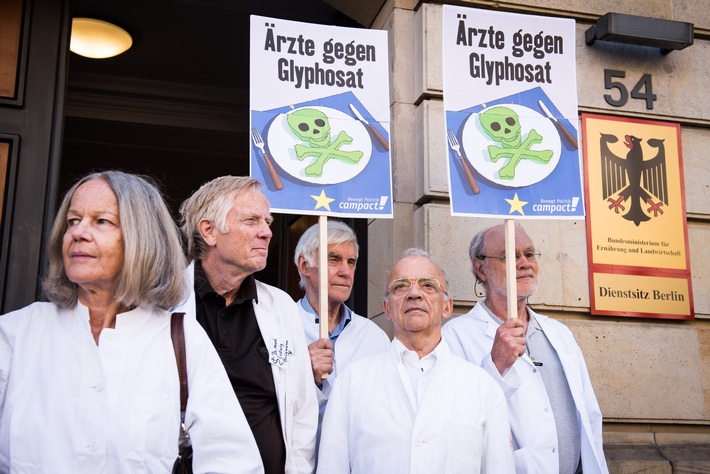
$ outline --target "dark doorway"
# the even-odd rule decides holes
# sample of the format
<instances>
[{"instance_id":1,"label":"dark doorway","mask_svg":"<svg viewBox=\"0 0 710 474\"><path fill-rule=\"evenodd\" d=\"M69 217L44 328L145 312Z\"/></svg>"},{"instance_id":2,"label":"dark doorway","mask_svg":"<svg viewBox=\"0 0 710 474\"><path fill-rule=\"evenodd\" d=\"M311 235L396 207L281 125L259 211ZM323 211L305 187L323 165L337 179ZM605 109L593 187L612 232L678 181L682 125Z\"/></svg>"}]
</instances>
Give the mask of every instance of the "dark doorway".
<instances>
[{"instance_id":1,"label":"dark doorway","mask_svg":"<svg viewBox=\"0 0 710 474\"><path fill-rule=\"evenodd\" d=\"M160 183L176 217L179 204L204 182L221 175L249 175L249 15L254 14L314 23L359 27L355 22L320 0L114 0L97 2L93 0L73 0L73 17L90 17L112 22L126 29L134 38L133 48L123 54L111 59L93 60L70 53L66 110L59 189L61 195L78 177L97 170L116 169L148 175ZM258 275L259 279L297 294L298 288L290 288L288 275L294 265L289 250L289 227L299 216L277 216L267 268Z\"/></svg>"}]
</instances>

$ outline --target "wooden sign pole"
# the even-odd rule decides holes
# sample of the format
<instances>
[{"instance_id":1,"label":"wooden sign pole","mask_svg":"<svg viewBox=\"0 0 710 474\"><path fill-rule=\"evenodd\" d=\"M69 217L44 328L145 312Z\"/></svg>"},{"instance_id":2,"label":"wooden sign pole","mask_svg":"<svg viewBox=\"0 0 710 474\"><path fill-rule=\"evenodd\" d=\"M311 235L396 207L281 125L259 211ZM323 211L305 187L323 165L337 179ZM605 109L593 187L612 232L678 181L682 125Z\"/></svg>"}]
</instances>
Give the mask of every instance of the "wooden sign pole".
<instances>
[{"instance_id":1,"label":"wooden sign pole","mask_svg":"<svg viewBox=\"0 0 710 474\"><path fill-rule=\"evenodd\" d=\"M515 222L512 218L505 221L505 253L507 293L507 297L508 319L517 319L517 279L515 249Z\"/></svg>"},{"instance_id":2,"label":"wooden sign pole","mask_svg":"<svg viewBox=\"0 0 710 474\"><path fill-rule=\"evenodd\" d=\"M328 292L328 247L327 218L326 214L319 216L319 334L321 339L329 339L329 334ZM322 379L326 379L329 374L322 374Z\"/></svg>"}]
</instances>

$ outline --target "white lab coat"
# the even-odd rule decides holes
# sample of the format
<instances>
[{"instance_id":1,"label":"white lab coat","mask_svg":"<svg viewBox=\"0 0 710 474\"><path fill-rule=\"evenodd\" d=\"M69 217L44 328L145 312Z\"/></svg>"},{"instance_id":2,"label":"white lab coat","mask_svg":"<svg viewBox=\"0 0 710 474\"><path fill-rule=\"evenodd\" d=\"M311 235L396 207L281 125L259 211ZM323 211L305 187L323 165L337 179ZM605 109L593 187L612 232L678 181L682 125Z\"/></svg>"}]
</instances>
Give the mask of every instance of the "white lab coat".
<instances>
[{"instance_id":1,"label":"white lab coat","mask_svg":"<svg viewBox=\"0 0 710 474\"><path fill-rule=\"evenodd\" d=\"M479 368L451 354L443 339L437 348L437 358L418 408L408 375L401 361L400 344L396 339L391 344L391 349L351 363L338 377L326 409L319 452L318 474L431 474L478 473L499 474L514 473L514 468L505 400L500 388Z\"/></svg>"},{"instance_id":2,"label":"white lab coat","mask_svg":"<svg viewBox=\"0 0 710 474\"><path fill-rule=\"evenodd\" d=\"M558 443L554 417L541 375L527 355L520 358L502 378L492 361L490 353L498 325L490 316L482 305L476 305L469 313L449 320L441 330L453 352L482 367L499 383L507 398L515 450L516 470L518 474L536 473L546 474L559 472ZM581 434L581 455L584 474L607 474L608 470L603 451L602 432L602 415L592 387L587 368L581 351L569 329L559 321L537 314L528 307L528 312L536 318L560 359L577 411Z\"/></svg>"},{"instance_id":3,"label":"white lab coat","mask_svg":"<svg viewBox=\"0 0 710 474\"><path fill-rule=\"evenodd\" d=\"M254 303L254 310L260 331L267 348L270 352L270 358L286 451L285 474L307 474L315 471L316 443L316 435L318 419L318 403L316 394L313 388L313 380L310 359L296 304L288 294L275 287L256 281L258 303ZM196 312L194 288L194 263L191 263L186 272L190 290L189 298L175 311L183 311L193 319L196 319Z\"/></svg>"},{"instance_id":4,"label":"white lab coat","mask_svg":"<svg viewBox=\"0 0 710 474\"><path fill-rule=\"evenodd\" d=\"M389 349L390 339L382 329L369 319L358 315L353 312L351 321L345 327L337 339L334 348L334 364L333 371L323 383L321 389L316 388L322 415L336 379L339 372L352 362L359 359ZM300 300L297 304L307 344L310 344L320 339L319 323L316 322L316 315L304 310Z\"/></svg>"},{"instance_id":5,"label":"white lab coat","mask_svg":"<svg viewBox=\"0 0 710 474\"><path fill-rule=\"evenodd\" d=\"M88 309L80 303L73 309L61 310L53 303L36 303L0 317L0 473L126 473L169 473L177 456L180 421L179 379L170 332L170 312L140 308L117 315L115 327L102 329L98 347L91 333ZM189 391L186 420L194 449L194 472L247 473L264 473L256 443L219 358L207 336L196 321L186 319L184 325Z\"/></svg>"}]
</instances>

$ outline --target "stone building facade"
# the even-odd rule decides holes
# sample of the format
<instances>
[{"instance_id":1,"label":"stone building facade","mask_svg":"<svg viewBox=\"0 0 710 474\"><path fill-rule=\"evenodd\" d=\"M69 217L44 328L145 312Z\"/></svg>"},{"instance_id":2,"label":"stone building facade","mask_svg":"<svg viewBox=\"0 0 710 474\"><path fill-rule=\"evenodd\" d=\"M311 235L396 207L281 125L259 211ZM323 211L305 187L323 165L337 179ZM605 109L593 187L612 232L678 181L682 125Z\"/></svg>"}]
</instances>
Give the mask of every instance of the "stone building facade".
<instances>
[{"instance_id":1,"label":"stone building facade","mask_svg":"<svg viewBox=\"0 0 710 474\"><path fill-rule=\"evenodd\" d=\"M680 123L695 320L689 321L592 316L590 310L586 221L521 221L541 251L539 291L529 302L536 311L552 316L570 327L582 347L604 418L605 449L611 472L710 472L710 251L706 250L710 234L710 160L705 159L710 140L710 40L710 3L703 0L604 0L596 2L574 0L464 1L456 4L471 7L575 19L578 105L580 113L592 113ZM382 279L398 254L410 246L427 249L448 270L456 313L465 313L475 304L474 281L467 255L469 241L477 231L502 220L451 216L449 211L444 121L441 30L442 4L409 0L387 1L371 27L390 31L393 163L395 212L393 220L372 220L369 225L369 315L385 328L389 325L382 313ZM694 45L663 55L659 49L599 41L589 47L585 42L585 31L607 12L613 12L694 23ZM657 99L652 110L647 110L643 101L631 100L621 107L610 106L605 100L604 69L622 70L630 80L650 73Z\"/></svg>"}]
</instances>

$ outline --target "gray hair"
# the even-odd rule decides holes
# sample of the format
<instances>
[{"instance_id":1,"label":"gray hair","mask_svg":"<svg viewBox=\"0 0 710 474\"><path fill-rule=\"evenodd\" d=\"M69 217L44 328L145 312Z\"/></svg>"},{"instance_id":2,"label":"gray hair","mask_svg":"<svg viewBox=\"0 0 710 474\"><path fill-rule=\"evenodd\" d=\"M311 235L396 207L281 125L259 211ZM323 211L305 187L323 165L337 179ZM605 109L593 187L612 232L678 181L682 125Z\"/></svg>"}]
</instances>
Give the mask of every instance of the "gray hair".
<instances>
[{"instance_id":1,"label":"gray hair","mask_svg":"<svg viewBox=\"0 0 710 474\"><path fill-rule=\"evenodd\" d=\"M294 262L297 267L299 266L299 257L303 256L307 264L311 267L316 266L316 257L319 251L320 243L319 224L314 224L305 231L297 243L294 253ZM341 221L333 220L327 220L327 241L328 245L337 245L351 242L355 245L356 259L359 254L359 248L356 236L354 232L351 228ZM306 280L303 274L299 272L300 280L299 285L302 289L306 289Z\"/></svg>"},{"instance_id":2,"label":"gray hair","mask_svg":"<svg viewBox=\"0 0 710 474\"><path fill-rule=\"evenodd\" d=\"M444 277L445 281L444 300L448 300L450 298L449 293L449 281L447 272L443 269L435 259L426 251L420 248L408 248L402 252L398 261L408 257L415 256L423 257L428 259L432 261L439 269L442 273ZM384 285L384 299L387 299L388 282L389 276L389 271L387 276L385 276Z\"/></svg>"},{"instance_id":3,"label":"gray hair","mask_svg":"<svg viewBox=\"0 0 710 474\"><path fill-rule=\"evenodd\" d=\"M496 224L480 231L473 236L469 246L469 259L471 263L471 270L475 278L476 282L481 284L486 288L486 282L482 281L476 272L473 266L473 262L480 257L486 255L486 237L489 231L504 224ZM516 234L519 230L525 232L524 228L517 221L515 224L515 228Z\"/></svg>"},{"instance_id":4,"label":"gray hair","mask_svg":"<svg viewBox=\"0 0 710 474\"><path fill-rule=\"evenodd\" d=\"M261 188L261 183L254 178L242 176L221 176L203 184L196 192L182 203L179 211L181 216L180 228L185 239L188 258L198 260L202 258L206 250L206 245L199 231L199 223L203 220L209 220L223 234L228 233L227 217L234 204L234 199L246 191L253 189L257 190Z\"/></svg>"},{"instance_id":5,"label":"gray hair","mask_svg":"<svg viewBox=\"0 0 710 474\"><path fill-rule=\"evenodd\" d=\"M483 282L475 271L473 265L474 260L481 256L485 254L485 235L492 227L488 228L480 231L474 235L469 246L469 260L471 263L471 270L474 276L477 283L485 284Z\"/></svg>"},{"instance_id":6,"label":"gray hair","mask_svg":"<svg viewBox=\"0 0 710 474\"><path fill-rule=\"evenodd\" d=\"M124 261L118 277L114 298L117 303L127 307L143 305L168 309L183 301L187 294L187 287L184 277L186 262L181 245L179 232L159 190L151 178L118 171L106 171L89 174L75 183L65 195L60 206L51 231L48 248L49 264L48 274L43 283L44 295L52 302L61 308L70 308L76 304L78 297L78 285L67 278L62 249L63 239L68 227L67 216L71 201L79 186L93 180L101 180L107 183L117 198L121 232L124 249Z\"/></svg>"}]
</instances>

